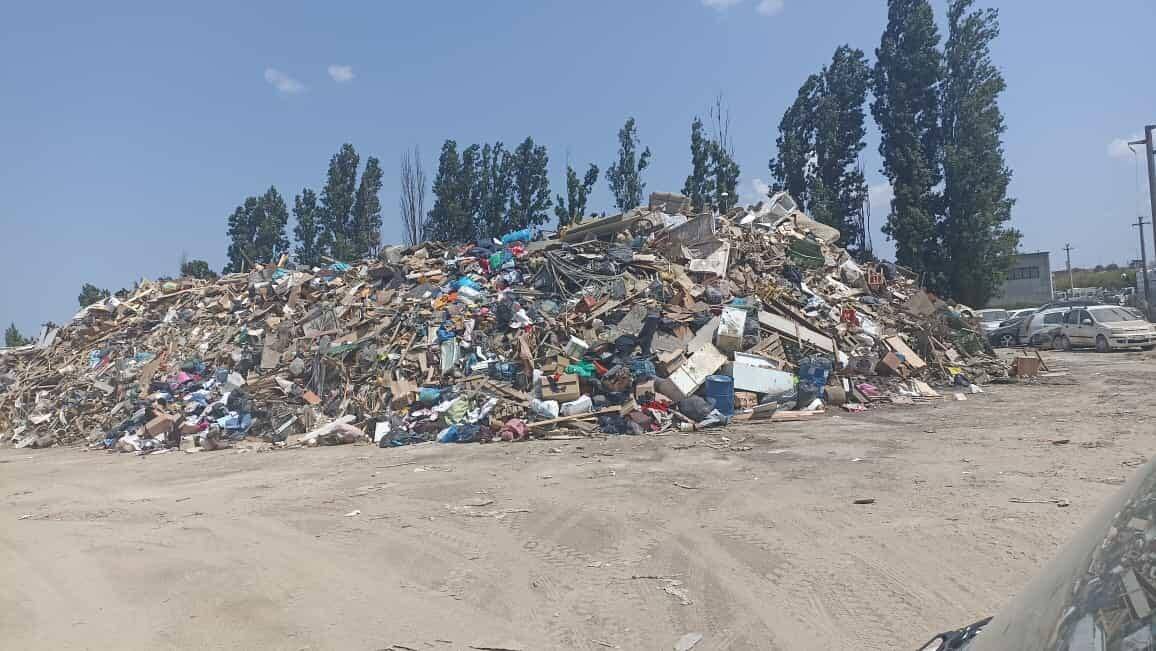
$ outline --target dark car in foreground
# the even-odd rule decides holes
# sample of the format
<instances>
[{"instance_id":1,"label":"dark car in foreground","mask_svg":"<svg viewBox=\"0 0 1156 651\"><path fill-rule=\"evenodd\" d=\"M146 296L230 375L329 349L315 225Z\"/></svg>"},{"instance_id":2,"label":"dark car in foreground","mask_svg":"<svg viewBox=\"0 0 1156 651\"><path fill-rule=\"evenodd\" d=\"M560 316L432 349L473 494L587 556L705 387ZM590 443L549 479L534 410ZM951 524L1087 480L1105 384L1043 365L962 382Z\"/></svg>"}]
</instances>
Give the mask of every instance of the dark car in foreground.
<instances>
[{"instance_id":1,"label":"dark car in foreground","mask_svg":"<svg viewBox=\"0 0 1156 651\"><path fill-rule=\"evenodd\" d=\"M1023 317L1002 322L996 329L992 330L987 333L990 344L994 347L1002 347L1007 348L1021 345L1021 329L1024 320Z\"/></svg>"}]
</instances>

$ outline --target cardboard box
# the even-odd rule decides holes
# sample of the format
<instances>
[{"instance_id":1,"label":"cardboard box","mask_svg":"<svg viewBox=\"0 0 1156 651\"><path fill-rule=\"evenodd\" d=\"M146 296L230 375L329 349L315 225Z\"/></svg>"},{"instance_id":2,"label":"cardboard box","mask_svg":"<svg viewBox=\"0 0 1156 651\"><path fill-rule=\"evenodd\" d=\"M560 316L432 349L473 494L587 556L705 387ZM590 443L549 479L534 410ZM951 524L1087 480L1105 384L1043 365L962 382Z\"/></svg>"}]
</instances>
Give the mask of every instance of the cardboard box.
<instances>
[{"instance_id":1,"label":"cardboard box","mask_svg":"<svg viewBox=\"0 0 1156 651\"><path fill-rule=\"evenodd\" d=\"M145 432L150 436L156 436L164 434L170 431L176 421L175 417L163 414L159 414L145 424Z\"/></svg>"},{"instance_id":2,"label":"cardboard box","mask_svg":"<svg viewBox=\"0 0 1156 651\"><path fill-rule=\"evenodd\" d=\"M736 410L743 410L754 409L758 404L758 397L756 393L745 391L735 391L734 405Z\"/></svg>"},{"instance_id":3,"label":"cardboard box","mask_svg":"<svg viewBox=\"0 0 1156 651\"><path fill-rule=\"evenodd\" d=\"M402 409L416 400L419 388L415 383L410 380L405 378L392 380L388 383L391 394L391 407L396 410Z\"/></svg>"},{"instance_id":4,"label":"cardboard box","mask_svg":"<svg viewBox=\"0 0 1156 651\"><path fill-rule=\"evenodd\" d=\"M652 396L656 392L654 379L643 382L639 382L635 387L634 394L635 398L641 402L645 402L648 396Z\"/></svg>"},{"instance_id":5,"label":"cardboard box","mask_svg":"<svg viewBox=\"0 0 1156 651\"><path fill-rule=\"evenodd\" d=\"M579 377L575 374L561 374L557 381L551 382L551 378L543 378L542 383L542 400L555 400L559 402L569 402L577 399L581 396L580 383Z\"/></svg>"},{"instance_id":6,"label":"cardboard box","mask_svg":"<svg viewBox=\"0 0 1156 651\"><path fill-rule=\"evenodd\" d=\"M894 352L890 352L881 359L876 367L876 372L882 375L902 375L902 361Z\"/></svg>"},{"instance_id":7,"label":"cardboard box","mask_svg":"<svg viewBox=\"0 0 1156 651\"><path fill-rule=\"evenodd\" d=\"M1011 371L1011 375L1019 377L1037 377L1041 366L1040 359L1033 357L1018 357L1013 360Z\"/></svg>"}]
</instances>

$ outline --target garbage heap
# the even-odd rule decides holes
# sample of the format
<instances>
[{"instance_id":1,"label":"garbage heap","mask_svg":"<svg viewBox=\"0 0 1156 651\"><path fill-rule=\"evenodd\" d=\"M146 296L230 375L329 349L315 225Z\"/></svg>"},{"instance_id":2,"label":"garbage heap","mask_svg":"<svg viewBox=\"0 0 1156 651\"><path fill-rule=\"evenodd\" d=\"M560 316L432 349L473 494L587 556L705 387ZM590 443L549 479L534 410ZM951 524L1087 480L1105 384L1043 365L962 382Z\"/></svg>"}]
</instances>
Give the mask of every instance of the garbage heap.
<instances>
[{"instance_id":1,"label":"garbage heap","mask_svg":"<svg viewBox=\"0 0 1156 651\"><path fill-rule=\"evenodd\" d=\"M509 441L564 434L636 434L676 427L691 429L746 419L786 420L816 416L829 406L857 412L881 403L907 403L941 397L931 384L969 388L1006 374L966 313L919 289L912 274L892 264L858 264L837 244L839 232L807 217L787 194L724 215L692 214L685 196L655 193L649 206L577 224L548 236L520 230L490 242L386 247L376 259L308 268L284 260L212 281L189 278L141 283L133 292L87 306L65 327L46 326L35 344L0 351L0 442L26 448L85 442L94 447L138 453L192 446L211 451L251 436L278 445L331 445L369 439L384 447L423 442Z\"/></svg>"}]
</instances>

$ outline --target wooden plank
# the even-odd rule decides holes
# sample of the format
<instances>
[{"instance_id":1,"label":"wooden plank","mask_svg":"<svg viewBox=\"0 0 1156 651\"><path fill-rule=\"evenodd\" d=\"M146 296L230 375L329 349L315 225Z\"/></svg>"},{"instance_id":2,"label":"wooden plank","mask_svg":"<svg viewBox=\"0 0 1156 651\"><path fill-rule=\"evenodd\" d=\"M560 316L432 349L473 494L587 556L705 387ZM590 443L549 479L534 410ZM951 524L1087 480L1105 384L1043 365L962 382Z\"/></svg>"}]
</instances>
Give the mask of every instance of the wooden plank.
<instances>
[{"instance_id":1,"label":"wooden plank","mask_svg":"<svg viewBox=\"0 0 1156 651\"><path fill-rule=\"evenodd\" d=\"M832 354L836 351L834 342L830 337L796 323L785 317L765 311L760 311L758 317L760 324L781 334L811 345L824 351Z\"/></svg>"},{"instance_id":2,"label":"wooden plank","mask_svg":"<svg viewBox=\"0 0 1156 651\"><path fill-rule=\"evenodd\" d=\"M905 362L914 370L918 370L926 367L927 365L915 352L911 350L901 338L897 336L892 336L884 339L891 349L903 357Z\"/></svg>"},{"instance_id":3,"label":"wooden plank","mask_svg":"<svg viewBox=\"0 0 1156 651\"><path fill-rule=\"evenodd\" d=\"M773 422L782 422L804 420L820 416L826 413L822 410L800 410L798 411L777 411L769 418Z\"/></svg>"}]
</instances>

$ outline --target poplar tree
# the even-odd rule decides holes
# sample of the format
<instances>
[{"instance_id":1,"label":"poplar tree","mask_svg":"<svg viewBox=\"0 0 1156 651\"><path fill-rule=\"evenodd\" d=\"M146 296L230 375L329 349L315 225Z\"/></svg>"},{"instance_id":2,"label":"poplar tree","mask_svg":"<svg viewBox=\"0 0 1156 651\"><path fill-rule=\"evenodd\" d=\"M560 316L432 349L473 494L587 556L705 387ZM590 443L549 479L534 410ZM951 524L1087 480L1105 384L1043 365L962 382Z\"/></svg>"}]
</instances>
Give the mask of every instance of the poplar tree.
<instances>
[{"instance_id":1,"label":"poplar tree","mask_svg":"<svg viewBox=\"0 0 1156 651\"><path fill-rule=\"evenodd\" d=\"M1002 136L1007 127L998 103L999 96L1006 88L1006 82L991 60L990 45L999 34L998 12L994 9L972 10L973 0L953 0L948 7L948 36L945 48L945 73L941 96L942 133L943 137L944 211L940 229L944 252L944 270L951 295L962 303L982 307L997 291L1011 263L1021 234L1009 225L1014 200L1006 195L1012 174L1005 161Z\"/></svg>"}]
</instances>

